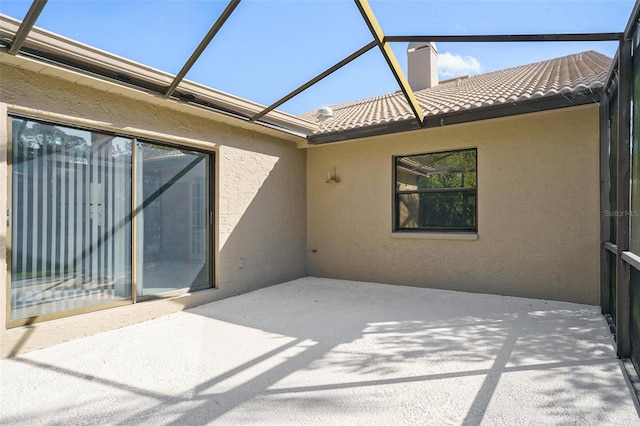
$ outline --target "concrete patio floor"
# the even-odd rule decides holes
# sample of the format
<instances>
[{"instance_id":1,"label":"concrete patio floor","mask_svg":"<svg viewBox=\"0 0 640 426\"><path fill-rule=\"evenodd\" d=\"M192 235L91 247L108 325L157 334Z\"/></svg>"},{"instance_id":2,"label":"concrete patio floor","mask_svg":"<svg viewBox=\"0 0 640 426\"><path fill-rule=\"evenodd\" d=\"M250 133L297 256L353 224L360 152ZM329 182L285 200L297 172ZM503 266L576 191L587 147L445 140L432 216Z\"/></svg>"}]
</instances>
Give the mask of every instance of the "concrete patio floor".
<instances>
[{"instance_id":1,"label":"concrete patio floor","mask_svg":"<svg viewBox=\"0 0 640 426\"><path fill-rule=\"evenodd\" d=\"M164 317L0 361L0 424L25 425L50 424L188 424L429 424L438 425L461 424L551 424L636 425L640 423L634 397L616 358L608 328L597 307L576 304L314 278L304 278Z\"/></svg>"}]
</instances>

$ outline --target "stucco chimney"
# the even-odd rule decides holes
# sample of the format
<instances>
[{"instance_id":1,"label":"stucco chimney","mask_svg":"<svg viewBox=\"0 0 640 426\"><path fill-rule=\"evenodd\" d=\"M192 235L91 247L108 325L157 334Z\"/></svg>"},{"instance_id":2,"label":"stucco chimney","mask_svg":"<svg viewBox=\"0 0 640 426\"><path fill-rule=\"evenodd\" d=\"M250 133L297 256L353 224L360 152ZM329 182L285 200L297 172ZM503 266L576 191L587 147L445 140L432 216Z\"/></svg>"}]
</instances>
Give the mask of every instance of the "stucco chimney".
<instances>
[{"instance_id":1,"label":"stucco chimney","mask_svg":"<svg viewBox=\"0 0 640 426\"><path fill-rule=\"evenodd\" d=\"M408 78L409 84L412 90L418 90L433 87L438 84L438 52L435 43L423 42L410 42L407 50L408 64Z\"/></svg>"}]
</instances>

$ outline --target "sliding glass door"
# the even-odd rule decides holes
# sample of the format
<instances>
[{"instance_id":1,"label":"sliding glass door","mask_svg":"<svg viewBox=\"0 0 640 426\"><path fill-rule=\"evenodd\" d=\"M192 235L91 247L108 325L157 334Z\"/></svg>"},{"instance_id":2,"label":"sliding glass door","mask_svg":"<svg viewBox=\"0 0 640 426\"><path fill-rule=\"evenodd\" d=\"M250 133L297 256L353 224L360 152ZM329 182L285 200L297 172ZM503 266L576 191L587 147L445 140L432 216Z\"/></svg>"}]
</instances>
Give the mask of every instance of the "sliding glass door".
<instances>
[{"instance_id":1,"label":"sliding glass door","mask_svg":"<svg viewBox=\"0 0 640 426\"><path fill-rule=\"evenodd\" d=\"M210 198L211 154L169 147L105 133L67 127L21 118L12 118L11 134L10 277L10 322L51 318L119 304L133 303L137 296L151 295L181 288L198 289L212 287Z\"/></svg>"}]
</instances>

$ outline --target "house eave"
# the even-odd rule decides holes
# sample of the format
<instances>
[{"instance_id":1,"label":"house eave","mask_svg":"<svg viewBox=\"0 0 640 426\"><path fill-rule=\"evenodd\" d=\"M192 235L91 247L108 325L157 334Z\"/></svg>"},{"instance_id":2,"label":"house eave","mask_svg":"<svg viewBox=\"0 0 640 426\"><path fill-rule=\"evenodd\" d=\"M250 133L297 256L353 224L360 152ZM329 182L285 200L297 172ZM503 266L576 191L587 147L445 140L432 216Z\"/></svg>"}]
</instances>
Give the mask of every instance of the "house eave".
<instances>
[{"instance_id":1,"label":"house eave","mask_svg":"<svg viewBox=\"0 0 640 426\"><path fill-rule=\"evenodd\" d=\"M453 112L426 116L422 127L416 123L414 119L410 119L389 123L385 123L308 136L309 145L318 145L376 136L417 130L498 118L576 106L600 102L601 91L583 90L573 92L563 93L537 98L479 107Z\"/></svg>"},{"instance_id":2,"label":"house eave","mask_svg":"<svg viewBox=\"0 0 640 426\"><path fill-rule=\"evenodd\" d=\"M9 54L11 39L18 29L21 22L0 13L0 53L4 55L3 62L8 63L15 62L9 58L24 59L38 62L46 66L53 66L66 71L78 73L105 81L109 84L139 91L164 99L164 94L174 79L173 75L118 56L39 28L33 28L15 56ZM192 105L219 114L249 123L255 128L264 127L303 138L317 129L316 124L293 115L274 110L260 120L250 121L251 117L263 110L266 106L231 95L191 81L183 80L170 98L165 101Z\"/></svg>"}]
</instances>

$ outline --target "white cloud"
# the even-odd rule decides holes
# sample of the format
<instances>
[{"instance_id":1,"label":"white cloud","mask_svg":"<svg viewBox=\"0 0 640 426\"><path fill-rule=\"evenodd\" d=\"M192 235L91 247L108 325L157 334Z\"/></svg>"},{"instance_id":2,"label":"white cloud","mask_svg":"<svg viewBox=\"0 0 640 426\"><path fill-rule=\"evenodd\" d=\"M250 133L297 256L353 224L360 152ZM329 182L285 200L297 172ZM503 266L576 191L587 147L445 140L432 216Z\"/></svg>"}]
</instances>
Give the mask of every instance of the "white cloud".
<instances>
[{"instance_id":1,"label":"white cloud","mask_svg":"<svg viewBox=\"0 0 640 426\"><path fill-rule=\"evenodd\" d=\"M482 70L482 67L479 61L472 56L463 56L454 54L447 52L438 55L439 75L444 78L452 78L467 75L479 74Z\"/></svg>"}]
</instances>

